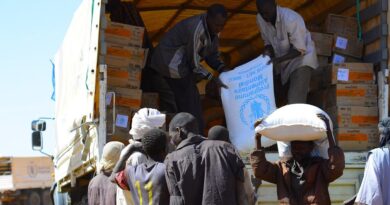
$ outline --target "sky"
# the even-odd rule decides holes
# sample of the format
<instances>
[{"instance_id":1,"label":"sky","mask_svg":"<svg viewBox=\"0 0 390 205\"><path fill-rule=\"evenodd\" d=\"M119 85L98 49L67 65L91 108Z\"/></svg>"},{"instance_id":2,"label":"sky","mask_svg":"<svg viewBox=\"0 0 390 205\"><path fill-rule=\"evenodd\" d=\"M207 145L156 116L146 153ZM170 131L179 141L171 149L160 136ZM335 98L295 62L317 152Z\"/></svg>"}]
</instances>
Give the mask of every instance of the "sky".
<instances>
[{"instance_id":1,"label":"sky","mask_svg":"<svg viewBox=\"0 0 390 205\"><path fill-rule=\"evenodd\" d=\"M40 117L54 117L54 108L55 102L50 99L53 91L52 82L52 66L50 61L54 56L61 44L68 26L70 23L73 15L82 0L57 0L19 1L11 0L1 2L0 11L0 77L0 92L2 97L0 99L0 156L41 156L42 154L31 149L31 121ZM55 144L54 127L54 121L47 120L47 129L43 134L43 151L54 155Z\"/></svg>"}]
</instances>

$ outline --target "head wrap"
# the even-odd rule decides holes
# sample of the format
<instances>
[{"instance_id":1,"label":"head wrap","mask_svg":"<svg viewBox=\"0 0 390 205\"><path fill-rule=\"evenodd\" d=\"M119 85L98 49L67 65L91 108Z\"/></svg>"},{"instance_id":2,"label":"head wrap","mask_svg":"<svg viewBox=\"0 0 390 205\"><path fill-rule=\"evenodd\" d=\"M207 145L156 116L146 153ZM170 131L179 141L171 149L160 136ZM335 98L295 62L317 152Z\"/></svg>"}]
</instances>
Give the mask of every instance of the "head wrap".
<instances>
[{"instance_id":1,"label":"head wrap","mask_svg":"<svg viewBox=\"0 0 390 205\"><path fill-rule=\"evenodd\" d=\"M163 126L165 122L165 118L166 116L156 109L148 108L142 108L135 114L132 120L132 127L129 133L132 135L133 139L137 140L141 140L144 134L148 131L154 128L159 128Z\"/></svg>"}]
</instances>

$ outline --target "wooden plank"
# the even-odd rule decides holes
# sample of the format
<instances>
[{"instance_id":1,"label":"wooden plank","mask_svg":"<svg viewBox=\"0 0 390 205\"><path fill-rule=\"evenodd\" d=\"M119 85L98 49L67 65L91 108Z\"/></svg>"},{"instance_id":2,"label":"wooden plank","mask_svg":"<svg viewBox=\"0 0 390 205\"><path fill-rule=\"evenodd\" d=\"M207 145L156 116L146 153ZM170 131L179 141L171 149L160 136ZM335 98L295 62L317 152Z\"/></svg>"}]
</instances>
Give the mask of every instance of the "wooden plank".
<instances>
[{"instance_id":1,"label":"wooden plank","mask_svg":"<svg viewBox=\"0 0 390 205\"><path fill-rule=\"evenodd\" d=\"M185 3L181 4L180 8L176 11L176 12L169 20L165 25L165 26L160 29L155 36L152 37L152 42L156 39L160 39L161 36L166 32L168 28L170 28L172 24L173 24L175 20L188 5L190 5L193 0L187 0Z\"/></svg>"},{"instance_id":2,"label":"wooden plank","mask_svg":"<svg viewBox=\"0 0 390 205\"><path fill-rule=\"evenodd\" d=\"M180 6L170 6L158 7L152 6L154 7L145 7L137 9L141 12L150 11L158 11L173 10L177 10L181 8ZM238 14L247 14L256 15L257 13L256 11L252 11L244 10L237 11L234 9L228 9L226 10L230 13L236 12ZM207 11L208 7L200 6L186 6L185 9L196 10Z\"/></svg>"},{"instance_id":3,"label":"wooden plank","mask_svg":"<svg viewBox=\"0 0 390 205\"><path fill-rule=\"evenodd\" d=\"M381 7L383 6L382 0L379 0L378 2L373 5L370 6L360 11L361 22L365 22L381 14L381 12L385 11L385 9Z\"/></svg>"},{"instance_id":4,"label":"wooden plank","mask_svg":"<svg viewBox=\"0 0 390 205\"><path fill-rule=\"evenodd\" d=\"M236 15L244 8L252 2L252 0L247 0L245 1L238 6L238 7L233 10L235 11L230 12L229 16L228 16L227 20L229 20Z\"/></svg>"}]
</instances>

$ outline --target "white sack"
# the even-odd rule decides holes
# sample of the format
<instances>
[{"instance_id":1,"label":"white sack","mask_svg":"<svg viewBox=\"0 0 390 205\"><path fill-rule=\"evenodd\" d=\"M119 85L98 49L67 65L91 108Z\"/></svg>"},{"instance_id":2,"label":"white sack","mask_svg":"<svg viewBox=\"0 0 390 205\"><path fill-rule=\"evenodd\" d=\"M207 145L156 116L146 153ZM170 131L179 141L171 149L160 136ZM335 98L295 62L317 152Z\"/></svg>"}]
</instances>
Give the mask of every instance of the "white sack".
<instances>
[{"instance_id":1,"label":"white sack","mask_svg":"<svg viewBox=\"0 0 390 205\"><path fill-rule=\"evenodd\" d=\"M316 156L321 157L325 159L329 159L328 154L329 142L327 138L325 138L318 140L314 141L315 146L311 154L312 156ZM289 158L292 157L291 148L291 143L289 142L284 142L278 141L277 143L279 156L281 157L285 157Z\"/></svg>"},{"instance_id":2,"label":"white sack","mask_svg":"<svg viewBox=\"0 0 390 205\"><path fill-rule=\"evenodd\" d=\"M221 94L227 125L232 143L241 151L249 151L255 147L255 136L254 123L255 121L268 115L276 109L273 88L273 69L272 64L267 65L269 58L260 56L250 62L238 67L231 71L222 73L219 79L230 88L226 89L222 88ZM262 146L266 147L275 144L275 142L263 137L262 140Z\"/></svg>"},{"instance_id":3,"label":"white sack","mask_svg":"<svg viewBox=\"0 0 390 205\"><path fill-rule=\"evenodd\" d=\"M165 119L166 115L161 113L161 112L156 109L148 108L142 108L135 114L132 120L132 126L130 132L129 132L135 140L140 140L146 132L154 128L159 128L163 126L165 122Z\"/></svg>"},{"instance_id":4,"label":"white sack","mask_svg":"<svg viewBox=\"0 0 390 205\"><path fill-rule=\"evenodd\" d=\"M321 114L325 115L329 119L330 119L328 115L321 109L311 105L305 104L291 104L278 109L270 115L263 119L260 125L256 126L256 131L264 136L266 136L271 139L279 141L313 141L325 138L327 137L326 132L326 125L324 121L318 118L317 114ZM331 128L333 123L329 120Z\"/></svg>"}]
</instances>

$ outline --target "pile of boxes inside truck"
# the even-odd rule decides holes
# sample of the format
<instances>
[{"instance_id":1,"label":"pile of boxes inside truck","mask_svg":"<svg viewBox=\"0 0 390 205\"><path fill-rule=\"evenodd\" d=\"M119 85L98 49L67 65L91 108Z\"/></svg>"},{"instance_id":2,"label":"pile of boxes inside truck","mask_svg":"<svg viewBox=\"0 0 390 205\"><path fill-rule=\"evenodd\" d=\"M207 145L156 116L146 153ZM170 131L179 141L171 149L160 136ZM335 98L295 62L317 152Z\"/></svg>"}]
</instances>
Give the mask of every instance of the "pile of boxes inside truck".
<instances>
[{"instance_id":1,"label":"pile of boxes inside truck","mask_svg":"<svg viewBox=\"0 0 390 205\"><path fill-rule=\"evenodd\" d=\"M110 137L111 134L111 140L127 141L131 124L131 120L136 111L142 107L147 107L158 108L158 94L154 93L143 93L141 89L141 78L142 70L145 66L147 59L148 49L142 48L145 34L145 28L136 26L113 22L106 20L105 30L103 34L100 49L102 55L99 56L101 62L107 65L107 93L106 97L107 111L106 120L107 118L107 132Z\"/></svg>"},{"instance_id":2,"label":"pile of boxes inside truck","mask_svg":"<svg viewBox=\"0 0 390 205\"><path fill-rule=\"evenodd\" d=\"M319 68L313 71L308 102L325 110L330 116L334 122L335 136L340 146L346 151L358 151L367 150L375 147L378 142L377 126L378 122L377 87L375 83L375 78L373 64L366 63L362 63L363 46L363 42L358 39L358 27L356 18L330 14L325 24L324 33L312 33L312 38L315 43L320 66Z\"/></svg>"}]
</instances>

